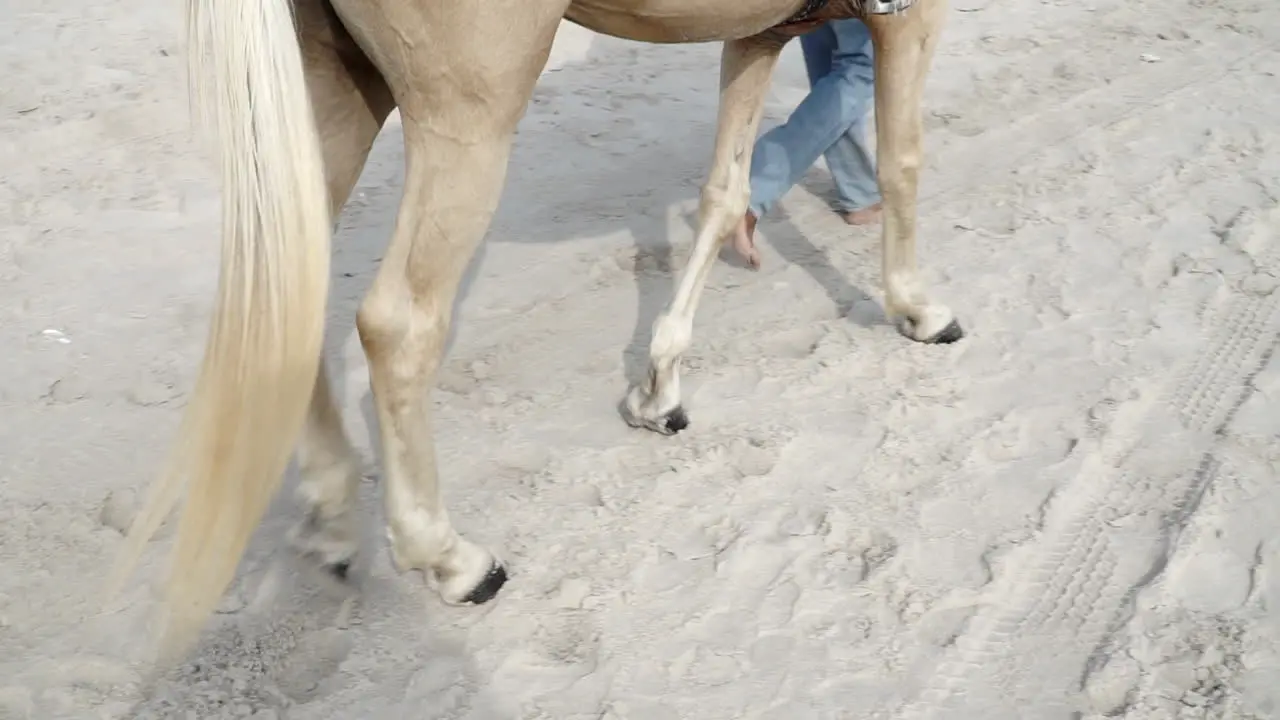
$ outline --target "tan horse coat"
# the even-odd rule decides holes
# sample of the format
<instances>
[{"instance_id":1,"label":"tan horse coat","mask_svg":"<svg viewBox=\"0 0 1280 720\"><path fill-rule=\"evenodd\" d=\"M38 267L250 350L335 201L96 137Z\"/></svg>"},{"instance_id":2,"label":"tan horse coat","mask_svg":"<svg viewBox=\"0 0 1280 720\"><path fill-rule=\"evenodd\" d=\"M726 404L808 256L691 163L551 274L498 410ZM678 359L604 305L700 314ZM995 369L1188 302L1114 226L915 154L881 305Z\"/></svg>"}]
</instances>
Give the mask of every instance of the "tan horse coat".
<instances>
[{"instance_id":1,"label":"tan horse coat","mask_svg":"<svg viewBox=\"0 0 1280 720\"><path fill-rule=\"evenodd\" d=\"M692 341L692 320L718 248L747 210L751 155L772 70L787 39L811 24L782 24L802 9L797 0L190 0L192 91L218 144L223 188L223 245L219 292L205 357L170 463L155 485L129 536L115 575L117 585L185 491L166 595L165 651L181 651L195 636L224 591L296 448L307 518L293 536L297 545L343 576L358 546L354 500L359 466L331 396L321 359L332 221L344 204L387 115L398 106L403 120L406 163L404 193L389 248L358 314L358 329L368 360L380 429L387 531L397 567L426 571L446 603L483 603L497 593L507 574L493 554L456 533L441 502L427 392L438 368L461 275L489 224L502 189L513 137L563 17L604 34L657 43L724 41L718 126L711 170L703 188L695 247L668 307L653 325L648 380L628 393L624 406L628 423L670 434L688 424L680 401L679 360ZM915 243L917 176L921 161L921 93L945 9L945 0L919 0L903 13L865 14L875 45L879 181L883 198L883 277L886 309L909 337L922 342L953 341L962 334L949 308L930 300L917 274ZM809 20L862 16L859 0L831 0Z\"/></svg>"}]
</instances>

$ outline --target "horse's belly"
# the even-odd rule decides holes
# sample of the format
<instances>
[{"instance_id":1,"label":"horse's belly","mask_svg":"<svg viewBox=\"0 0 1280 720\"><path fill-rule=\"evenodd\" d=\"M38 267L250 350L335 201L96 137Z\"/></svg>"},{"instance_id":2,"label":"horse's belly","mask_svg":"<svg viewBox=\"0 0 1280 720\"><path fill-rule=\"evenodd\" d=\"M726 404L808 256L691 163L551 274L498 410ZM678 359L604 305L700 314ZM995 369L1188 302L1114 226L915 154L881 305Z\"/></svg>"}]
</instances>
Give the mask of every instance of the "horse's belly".
<instances>
[{"instance_id":1,"label":"horse's belly","mask_svg":"<svg viewBox=\"0 0 1280 720\"><path fill-rule=\"evenodd\" d=\"M574 0L566 14L567 19L596 32L622 38L655 43L686 43L714 41L749 37L778 24L797 12L803 4L802 0Z\"/></svg>"}]
</instances>

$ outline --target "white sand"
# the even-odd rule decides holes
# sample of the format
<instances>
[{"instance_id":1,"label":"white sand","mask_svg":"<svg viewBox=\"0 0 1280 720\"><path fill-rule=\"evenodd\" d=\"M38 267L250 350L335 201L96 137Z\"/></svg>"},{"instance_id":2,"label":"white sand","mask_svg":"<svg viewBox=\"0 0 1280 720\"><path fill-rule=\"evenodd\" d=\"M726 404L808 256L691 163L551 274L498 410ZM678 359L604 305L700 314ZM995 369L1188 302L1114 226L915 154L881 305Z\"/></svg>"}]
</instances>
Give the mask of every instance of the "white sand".
<instances>
[{"instance_id":1,"label":"white sand","mask_svg":"<svg viewBox=\"0 0 1280 720\"><path fill-rule=\"evenodd\" d=\"M515 576L496 604L477 610L443 608L415 577L395 575L381 546L380 504L373 479L364 486L371 549L354 596L294 559L279 539L298 509L282 495L192 663L151 683L147 610L167 539L159 540L119 609L97 612L103 570L173 431L200 352L215 279L217 196L187 129L179 3L157 0L5 0L0 18L0 610L0 718L498 719L967 718L1280 718L1280 360L1269 357L1279 332L1280 8L1273 0L1140 0L1113 4L1050 0L958 0L928 89L928 163L922 189L922 257L937 291L961 313L971 336L952 348L912 345L879 322L877 236L844 227L820 200L829 183L819 168L762 227L766 267L759 275L721 263L708 287L686 376L693 428L672 439L626 428L614 411L691 239L696 189L709 168L718 46L652 47L567 30L521 129L506 195L462 304L457 339L435 395L447 497L459 528L507 556ZM400 187L399 128L393 121L380 141L337 237L331 346L350 429L368 457L366 370L352 331L353 312L387 240ZM779 120L806 89L797 46L788 49L768 106Z\"/></svg>"}]
</instances>

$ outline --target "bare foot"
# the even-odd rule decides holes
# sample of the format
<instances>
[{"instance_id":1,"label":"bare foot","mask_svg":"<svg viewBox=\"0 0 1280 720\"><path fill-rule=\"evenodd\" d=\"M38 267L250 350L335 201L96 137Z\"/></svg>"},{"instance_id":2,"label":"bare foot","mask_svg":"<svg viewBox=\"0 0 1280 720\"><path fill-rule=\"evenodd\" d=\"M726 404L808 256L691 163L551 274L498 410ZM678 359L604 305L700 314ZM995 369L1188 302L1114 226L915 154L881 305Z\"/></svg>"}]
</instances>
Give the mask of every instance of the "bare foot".
<instances>
[{"instance_id":1,"label":"bare foot","mask_svg":"<svg viewBox=\"0 0 1280 720\"><path fill-rule=\"evenodd\" d=\"M850 225L866 225L878 222L881 218L882 203L877 202L876 204L857 210L843 213L842 216L846 223Z\"/></svg>"},{"instance_id":2,"label":"bare foot","mask_svg":"<svg viewBox=\"0 0 1280 720\"><path fill-rule=\"evenodd\" d=\"M747 262L753 270L759 270L761 263L761 257L754 243L754 233L757 222L757 218L752 212L748 211L734 232L732 246Z\"/></svg>"}]
</instances>

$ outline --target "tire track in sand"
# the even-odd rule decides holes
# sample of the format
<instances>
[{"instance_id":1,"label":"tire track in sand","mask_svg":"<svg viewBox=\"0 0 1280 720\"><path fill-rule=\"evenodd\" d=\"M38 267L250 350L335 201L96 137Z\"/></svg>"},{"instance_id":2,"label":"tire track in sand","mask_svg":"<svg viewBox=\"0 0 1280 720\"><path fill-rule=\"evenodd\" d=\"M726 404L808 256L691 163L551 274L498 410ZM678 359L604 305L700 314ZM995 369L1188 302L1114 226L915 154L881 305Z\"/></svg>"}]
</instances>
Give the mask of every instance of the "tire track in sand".
<instances>
[{"instance_id":1,"label":"tire track in sand","mask_svg":"<svg viewBox=\"0 0 1280 720\"><path fill-rule=\"evenodd\" d=\"M901 717L915 719L1033 720L1076 717L1084 708L1079 695L1096 649L1125 619L1134 594L1163 570L1174 540L1221 468L1219 438L1235 412L1250 395L1252 378L1267 364L1280 336L1280 292L1276 292L1276 230L1280 225L1280 207L1257 216L1240 218L1230 234L1254 260L1254 274L1243 279L1210 318L1201 351L1174 369L1158 393L1147 393L1123 408L1107 439L1094 449L1066 493L1048 506L1041 540L1012 565L1007 580L992 590L983 608L915 702L906 708Z\"/></svg>"}]
</instances>

